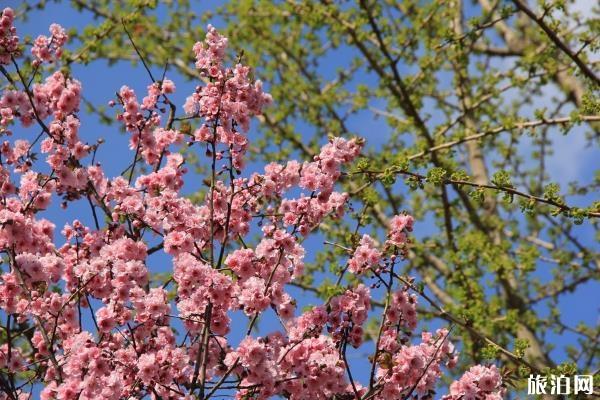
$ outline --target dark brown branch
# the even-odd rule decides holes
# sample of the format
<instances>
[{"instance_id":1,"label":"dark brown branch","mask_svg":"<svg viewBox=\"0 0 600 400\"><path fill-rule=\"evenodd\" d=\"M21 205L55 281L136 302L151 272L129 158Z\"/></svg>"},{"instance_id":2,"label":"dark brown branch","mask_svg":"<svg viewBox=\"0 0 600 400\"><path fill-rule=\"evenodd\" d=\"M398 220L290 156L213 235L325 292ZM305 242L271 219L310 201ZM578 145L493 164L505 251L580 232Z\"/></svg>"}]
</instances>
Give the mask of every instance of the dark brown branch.
<instances>
[{"instance_id":1,"label":"dark brown branch","mask_svg":"<svg viewBox=\"0 0 600 400\"><path fill-rule=\"evenodd\" d=\"M543 19L543 17L538 17L526 4L519 0L513 0L513 3L542 29L553 43L573 61L578 66L585 76L589 78L596 86L600 86L600 79L590 68L587 64L582 61L580 57L569 48L558 36L555 31L548 26Z\"/></svg>"}]
</instances>

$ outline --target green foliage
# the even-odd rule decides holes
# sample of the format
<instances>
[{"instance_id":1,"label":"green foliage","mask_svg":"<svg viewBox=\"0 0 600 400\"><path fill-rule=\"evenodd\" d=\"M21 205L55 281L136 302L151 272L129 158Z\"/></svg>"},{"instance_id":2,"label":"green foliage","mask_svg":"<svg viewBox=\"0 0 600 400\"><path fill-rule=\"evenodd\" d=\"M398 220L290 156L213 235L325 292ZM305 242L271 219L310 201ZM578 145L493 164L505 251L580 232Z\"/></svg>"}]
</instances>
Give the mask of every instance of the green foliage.
<instances>
[{"instance_id":1,"label":"green foliage","mask_svg":"<svg viewBox=\"0 0 600 400\"><path fill-rule=\"evenodd\" d=\"M440 167L435 167L428 171L427 176L427 181L434 184L440 184L444 182L447 172L444 168Z\"/></svg>"},{"instance_id":2,"label":"green foliage","mask_svg":"<svg viewBox=\"0 0 600 400\"><path fill-rule=\"evenodd\" d=\"M518 357L523 358L525 354L525 352L530 346L529 342L527 340L523 339L516 339L514 343L514 352Z\"/></svg>"},{"instance_id":3,"label":"green foliage","mask_svg":"<svg viewBox=\"0 0 600 400\"><path fill-rule=\"evenodd\" d=\"M499 350L498 346L494 345L487 345L481 349L481 357L485 360L494 360L498 357L499 351Z\"/></svg>"}]
</instances>

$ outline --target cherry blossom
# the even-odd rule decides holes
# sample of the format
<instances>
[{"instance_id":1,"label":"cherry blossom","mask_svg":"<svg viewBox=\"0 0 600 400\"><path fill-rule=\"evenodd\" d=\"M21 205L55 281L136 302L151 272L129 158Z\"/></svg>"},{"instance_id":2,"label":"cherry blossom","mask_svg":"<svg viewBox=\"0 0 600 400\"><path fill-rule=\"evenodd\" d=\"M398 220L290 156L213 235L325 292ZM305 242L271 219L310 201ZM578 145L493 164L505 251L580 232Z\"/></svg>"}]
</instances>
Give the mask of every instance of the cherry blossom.
<instances>
[{"instance_id":1,"label":"cherry blossom","mask_svg":"<svg viewBox=\"0 0 600 400\"><path fill-rule=\"evenodd\" d=\"M227 40L209 25L206 40L195 45L196 67L206 80L186 99L184 117L176 117L177 106L168 98L177 89L170 79L150 83L141 102L132 88L123 85L117 93L118 119L127 132L133 161L121 176L109 177L94 157L99 145L81 141L79 111L83 85L73 77L57 70L30 88L15 82L0 95L2 135L6 137L0 148L0 249L3 259L0 281L0 308L16 328L30 331L28 344L13 336L0 347L1 390L0 400L27 398L26 385L13 385L26 372L43 386L40 397L45 400L147 398L183 399L202 398L233 388L237 399L283 397L291 399L371 398L384 399L432 395L444 369L454 367L458 355L445 328L417 335L417 291L394 274L392 266L406 256L414 219L406 213L393 217L383 245L366 233L348 253L347 270L364 280L337 289L326 301L301 312L289 288L305 274L304 239L326 222L345 217L349 195L339 190L342 173L361 153L363 139L331 138L312 160L267 164L262 173L248 173L244 167L251 118L261 114L272 99L240 60L232 67L226 67ZM504 395L501 376L494 367L475 366L451 386L447 399L470 398L496 399ZM189 175L180 147L186 145L198 147L212 167L200 201L192 201L181 192ZM366 325L371 318L381 322L379 338L373 342L371 383L355 379L347 355L348 346L365 351ZM67 38L62 27L51 25L51 37L40 36L33 45L34 62L59 61ZM0 64L19 57L13 10L5 9L0 20ZM58 204L67 209L78 200L90 205L90 218L79 217L59 227L43 217L43 211ZM280 329L260 335L255 331L260 317L270 313L282 323ZM39 137L8 139L11 124L42 131ZM382 275L387 279L384 309L373 306ZM244 317L249 323L240 341L232 338L241 330L231 320ZM155 273L155 263L166 264L167 276L163 281ZM195 126L185 132L177 122L186 120ZM31 156L35 151L44 155L41 159Z\"/></svg>"},{"instance_id":2,"label":"cherry blossom","mask_svg":"<svg viewBox=\"0 0 600 400\"><path fill-rule=\"evenodd\" d=\"M51 62L61 57L62 53L62 49L68 39L68 35L62 26L55 24L51 24L49 30L52 36L48 37L43 35L38 36L35 40L31 51L35 58L34 65L43 62Z\"/></svg>"}]
</instances>

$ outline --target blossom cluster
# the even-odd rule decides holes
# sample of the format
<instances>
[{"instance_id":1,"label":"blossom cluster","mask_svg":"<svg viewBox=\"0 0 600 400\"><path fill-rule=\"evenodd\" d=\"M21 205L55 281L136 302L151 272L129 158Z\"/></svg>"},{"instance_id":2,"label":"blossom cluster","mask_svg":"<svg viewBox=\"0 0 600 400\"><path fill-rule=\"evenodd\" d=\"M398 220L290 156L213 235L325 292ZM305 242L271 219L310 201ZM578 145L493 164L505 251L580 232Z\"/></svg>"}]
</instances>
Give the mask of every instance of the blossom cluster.
<instances>
[{"instance_id":1,"label":"blossom cluster","mask_svg":"<svg viewBox=\"0 0 600 400\"><path fill-rule=\"evenodd\" d=\"M226 68L223 62L228 44L228 40L217 32L213 26L209 25L205 42L195 44L193 49L196 57L196 66L209 81L206 85L197 87L195 92L186 99L184 109L189 116L201 116L205 121L194 133L195 139L201 142L221 143L228 147L231 155L233 165L238 169L243 168L243 157L248 145L248 140L244 133L248 131L251 117L260 114L263 107L272 101L271 96L263 91L262 82L258 80L252 82L250 75L250 68L239 63L232 68Z\"/></svg>"},{"instance_id":2,"label":"blossom cluster","mask_svg":"<svg viewBox=\"0 0 600 400\"><path fill-rule=\"evenodd\" d=\"M49 30L52 36L39 35L35 40L31 51L35 58L34 65L44 62L51 62L60 58L63 51L63 47L66 43L68 39L66 32L59 24L51 24Z\"/></svg>"},{"instance_id":3,"label":"blossom cluster","mask_svg":"<svg viewBox=\"0 0 600 400\"><path fill-rule=\"evenodd\" d=\"M386 321L388 321L390 325L400 325L411 330L415 329L417 325L417 298L416 294L410 294L407 285L393 293L390 304L391 304L386 313Z\"/></svg>"},{"instance_id":4,"label":"blossom cluster","mask_svg":"<svg viewBox=\"0 0 600 400\"><path fill-rule=\"evenodd\" d=\"M444 365L450 367L455 363L454 347L448 339L449 331L441 329L434 334L427 332L422 332L422 340L420 344L409 346L402 346L392 353L387 352L380 355L383 360L377 373L378 378L382 381L383 387L377 398L382 399L400 398L408 392L413 390L419 395L428 395L434 389L436 381L440 378L442 373L441 369ZM390 334L393 338L393 333L388 331L388 341Z\"/></svg>"},{"instance_id":5,"label":"blossom cluster","mask_svg":"<svg viewBox=\"0 0 600 400\"><path fill-rule=\"evenodd\" d=\"M365 234L361 238L359 243L348 263L348 268L352 273L359 274L363 273L366 270L373 267L377 267L382 258L382 254L379 250L374 239Z\"/></svg>"},{"instance_id":6,"label":"blossom cluster","mask_svg":"<svg viewBox=\"0 0 600 400\"><path fill-rule=\"evenodd\" d=\"M450 387L450 394L443 397L443 400L475 399L492 400L499 400L505 397L506 393L506 389L502 385L502 378L498 369L493 365L487 367L478 365L470 368L459 380L452 383Z\"/></svg>"},{"instance_id":7,"label":"blossom cluster","mask_svg":"<svg viewBox=\"0 0 600 400\"><path fill-rule=\"evenodd\" d=\"M296 311L297 301L289 292L289 285L304 273L304 239L327 219L342 218L349 195L335 190L343 169L361 154L362 140L333 137L311 161L267 164L263 173L244 174L244 153L247 148L249 122L271 99L252 78L248 67L239 64L232 68L224 66L228 40L209 27L206 42L195 44L196 66L207 81L186 100L187 117L177 117L169 96L175 91L175 84L167 79L150 84L141 103L132 88L122 86L113 105L119 104L118 119L129 133L133 162L122 176L108 177L94 157L98 147L81 141L79 111L82 83L61 72L54 72L31 88L15 83L0 96L3 127L19 123L24 129L35 124L39 138L6 140L0 146L0 251L3 256L0 273L0 307L12 329L0 348L0 400L29 398L24 381L28 375L44 385L40 396L44 400L147 398L187 399L234 387L237 399L283 396L295 400L361 397L369 392L372 398L399 398L413 391L422 397L431 394L444 366L453 367L457 356L445 330L422 333L420 343L411 344L417 326L416 299L409 286L388 287L386 312L372 308L372 290L363 283L351 285L305 313ZM391 273L385 266L404 248L413 225L412 217L403 214L393 218L386 243L382 246L366 235L352 252L347 267L366 281L372 273ZM207 146L212 167L208 187L200 201L193 201L181 192L186 179L185 157L177 150L187 134L190 145ZM379 315L382 324L373 355L373 382L363 385L352 377L346 347L364 348L366 321ZM501 380L493 368L479 367L451 386L451 396L502 393ZM65 209L78 202L89 205L91 217L72 220L56 232L56 226L41 214L59 200ZM54 25L51 39L36 41L33 51L40 61L58 60L67 37ZM1 57L12 56L13 12L5 9L0 25ZM257 319L270 313L281 322L281 328L262 336L256 334ZM240 340L230 333L240 330L233 319L248 318L247 332ZM175 121L184 119L198 125L194 133L185 133ZM168 276L160 281L155 264L167 264ZM45 160L32 156L38 148ZM152 254L163 253L159 261Z\"/></svg>"},{"instance_id":8,"label":"blossom cluster","mask_svg":"<svg viewBox=\"0 0 600 400\"><path fill-rule=\"evenodd\" d=\"M405 214L401 214L393 217L390 222L390 229L388 233L388 238L386 242L387 246L394 246L400 249L401 253L406 256L407 252L406 245L408 241L408 233L412 232L413 228L414 220L412 216Z\"/></svg>"},{"instance_id":9,"label":"blossom cluster","mask_svg":"<svg viewBox=\"0 0 600 400\"><path fill-rule=\"evenodd\" d=\"M343 337L347 337L348 342L357 349L362 343L363 339L363 331L362 326L366 321L370 307L371 294L368 288L362 284L360 284L352 290L348 290L343 294L339 296L335 296L329 303L328 330L333 339L337 342L341 341Z\"/></svg>"},{"instance_id":10,"label":"blossom cluster","mask_svg":"<svg viewBox=\"0 0 600 400\"><path fill-rule=\"evenodd\" d=\"M17 35L16 27L14 25L14 11L10 8L4 8L0 17L0 64L7 65L11 62L11 57L19 55L19 39Z\"/></svg>"}]
</instances>

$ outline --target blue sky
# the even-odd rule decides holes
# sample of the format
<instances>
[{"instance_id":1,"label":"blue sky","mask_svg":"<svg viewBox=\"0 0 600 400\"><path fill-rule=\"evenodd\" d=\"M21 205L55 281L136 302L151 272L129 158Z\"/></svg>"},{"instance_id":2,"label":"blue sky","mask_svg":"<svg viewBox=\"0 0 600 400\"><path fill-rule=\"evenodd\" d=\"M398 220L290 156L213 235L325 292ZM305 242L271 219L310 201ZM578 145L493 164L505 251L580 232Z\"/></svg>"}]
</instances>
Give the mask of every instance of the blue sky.
<instances>
[{"instance_id":1,"label":"blue sky","mask_svg":"<svg viewBox=\"0 0 600 400\"><path fill-rule=\"evenodd\" d=\"M95 104L107 104L123 84L133 87L140 98L144 95L146 86L150 83L148 76L140 65L134 67L127 63L119 63L109 68L104 61L97 61L86 66L74 65L73 76L82 82L84 97ZM550 133L556 141L556 151L548 161L548 168L554 180L560 182L563 188L571 180L591 181L600 154L597 148L587 148L582 131L575 129L567 136L562 136L557 130ZM121 173L131 161L133 154L128 147L128 137L119 131L115 125L110 127L100 124L97 117L81 113L82 124L81 137L91 144L101 137L107 141L98 151L97 159L102 160L107 175L112 177ZM56 4L49 4L44 12L32 12L27 23L17 23L18 35L31 35L46 34L50 23L57 22L67 28L81 29L92 21L89 14L80 14L71 9L67 1ZM598 293L600 284L596 282L582 285L575 294L563 296L560 303L565 323L575 327L580 320L592 325L598 324ZM352 130L367 138L369 147L375 150L389 140L390 129L382 118L377 118L370 112L363 112L351 117ZM91 224L91 217L87 203L82 202L70 206L66 213L55 206L45 216L57 224L57 235L64 224L76 218ZM166 76L175 81L178 90L172 100L181 106L187 94L191 93L197 83L187 81L169 71ZM328 76L354 54L345 49L335 59L325 60L323 75ZM585 223L574 231L579 239L593 248L598 248L591 225ZM567 333L560 335L548 332L549 341L560 348L568 344L575 344L576 335ZM321 237L315 236L306 241L307 261L311 261L321 245ZM151 257L150 266L158 271L163 271L170 267L169 256L160 255ZM438 230L429 221L416 225L416 238L422 238ZM190 193L201 186L201 179L190 174L186 177L191 181L186 187L186 192ZM302 297L302 304L317 303L314 297L291 287L290 292ZM261 325L261 333L278 328L278 324L273 317L266 319ZM206 2L202 1L195 11L199 14L221 3L214 1ZM572 199L577 204L585 205L596 199L591 195ZM565 360L565 353L561 350L555 350L551 353L556 363ZM540 263L539 275L543 280L550 277L543 269L550 269L552 265ZM234 326L243 328L235 333L245 331L246 319L237 318ZM21 1L5 0L0 2L4 6L18 7ZM373 76L359 75L357 79L365 83L373 83ZM531 143L525 140L521 149L524 155L529 154ZM394 190L407 191L403 183L397 183ZM557 90L550 87L546 97L551 97ZM223 22L213 19L212 24L219 28ZM578 7L585 9L585 2L578 1ZM533 110L523 110L524 115L532 115ZM537 312L543 314L548 311L542 306ZM384 104L372 104L372 106L384 109ZM364 356L364 354L353 354L350 358ZM298 130L302 130L305 125L299 122ZM252 165L250 169L258 169L259 165ZM154 69L155 74L159 74L160 70ZM356 371L360 378L362 372Z\"/></svg>"}]
</instances>

